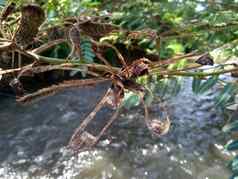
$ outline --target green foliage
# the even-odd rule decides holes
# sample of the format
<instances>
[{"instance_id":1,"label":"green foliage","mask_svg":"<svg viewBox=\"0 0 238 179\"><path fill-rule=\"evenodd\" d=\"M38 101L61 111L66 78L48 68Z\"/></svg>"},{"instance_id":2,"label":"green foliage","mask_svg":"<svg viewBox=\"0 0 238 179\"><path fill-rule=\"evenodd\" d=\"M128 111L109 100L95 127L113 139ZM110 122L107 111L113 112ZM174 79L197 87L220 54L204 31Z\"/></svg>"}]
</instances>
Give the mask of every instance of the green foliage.
<instances>
[{"instance_id":1,"label":"green foliage","mask_svg":"<svg viewBox=\"0 0 238 179\"><path fill-rule=\"evenodd\" d=\"M224 87L223 89L217 97L216 100L216 106L223 106L223 107L227 105L230 102L232 102L232 98L233 100L235 94L237 91L237 85L232 83L227 83Z\"/></svg>"},{"instance_id":2,"label":"green foliage","mask_svg":"<svg viewBox=\"0 0 238 179\"><path fill-rule=\"evenodd\" d=\"M227 150L232 151L237 150L238 148L238 140L235 140L235 141L228 143L225 147Z\"/></svg>"},{"instance_id":3,"label":"green foliage","mask_svg":"<svg viewBox=\"0 0 238 179\"><path fill-rule=\"evenodd\" d=\"M163 98L168 98L172 96L176 96L179 92L181 88L182 80L181 78L172 78L168 79L162 79L158 80L158 82L156 84L156 88L157 90L155 91L158 91L158 95Z\"/></svg>"},{"instance_id":4,"label":"green foliage","mask_svg":"<svg viewBox=\"0 0 238 179\"><path fill-rule=\"evenodd\" d=\"M233 132L237 131L238 133L238 121L236 121L231 123L230 123L226 125L222 128L223 132Z\"/></svg>"},{"instance_id":5,"label":"green foliage","mask_svg":"<svg viewBox=\"0 0 238 179\"><path fill-rule=\"evenodd\" d=\"M217 75L215 75L211 77L206 80L207 81L202 82L202 81L199 77L195 77L193 78L192 87L193 92L197 94L201 94L206 92L214 86L217 82L219 78L219 76Z\"/></svg>"},{"instance_id":6,"label":"green foliage","mask_svg":"<svg viewBox=\"0 0 238 179\"><path fill-rule=\"evenodd\" d=\"M231 170L232 170L234 174L230 177L233 178L238 177L238 156L237 156L231 161L230 161L229 165L228 165ZM238 132L238 122L236 121L234 122L233 122L224 126L223 129L224 132ZM232 151L237 150L238 150L238 140L233 140L235 141L230 142L225 146L226 150Z\"/></svg>"},{"instance_id":7,"label":"green foliage","mask_svg":"<svg viewBox=\"0 0 238 179\"><path fill-rule=\"evenodd\" d=\"M81 40L80 44L81 52L83 59L84 60L88 63L90 63L94 62L94 59L95 55L93 51L91 42L89 40L85 39L84 39L82 40Z\"/></svg>"},{"instance_id":8,"label":"green foliage","mask_svg":"<svg viewBox=\"0 0 238 179\"><path fill-rule=\"evenodd\" d=\"M6 1L4 0L0 0L0 5L4 5Z\"/></svg>"},{"instance_id":9,"label":"green foliage","mask_svg":"<svg viewBox=\"0 0 238 179\"><path fill-rule=\"evenodd\" d=\"M140 97L136 94L132 92L127 92L129 93L126 93L124 98L123 101L123 106L128 109L132 108L130 107L138 106L140 102Z\"/></svg>"},{"instance_id":10,"label":"green foliage","mask_svg":"<svg viewBox=\"0 0 238 179\"><path fill-rule=\"evenodd\" d=\"M50 57L59 58L66 58L70 51L70 49L68 45L69 44L64 43L62 44L57 46L51 50L44 52L45 55Z\"/></svg>"}]
</instances>

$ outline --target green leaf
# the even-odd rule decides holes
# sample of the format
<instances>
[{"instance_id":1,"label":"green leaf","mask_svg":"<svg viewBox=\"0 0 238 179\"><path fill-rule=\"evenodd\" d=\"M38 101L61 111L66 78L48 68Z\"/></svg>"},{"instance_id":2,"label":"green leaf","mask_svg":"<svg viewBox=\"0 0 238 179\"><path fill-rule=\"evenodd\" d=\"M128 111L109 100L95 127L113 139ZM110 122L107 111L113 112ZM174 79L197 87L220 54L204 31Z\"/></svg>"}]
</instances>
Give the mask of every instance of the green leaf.
<instances>
[{"instance_id":1,"label":"green leaf","mask_svg":"<svg viewBox=\"0 0 238 179\"><path fill-rule=\"evenodd\" d=\"M200 94L204 93L213 87L217 82L219 78L218 75L216 75L211 77L208 79L208 80L201 84L199 91L199 93L202 93Z\"/></svg>"},{"instance_id":2,"label":"green leaf","mask_svg":"<svg viewBox=\"0 0 238 179\"><path fill-rule=\"evenodd\" d=\"M225 145L225 148L229 151L233 151L238 149L238 140L234 140L236 141L233 141Z\"/></svg>"},{"instance_id":3,"label":"green leaf","mask_svg":"<svg viewBox=\"0 0 238 179\"><path fill-rule=\"evenodd\" d=\"M238 174L234 174L228 179L238 179Z\"/></svg>"},{"instance_id":4,"label":"green leaf","mask_svg":"<svg viewBox=\"0 0 238 179\"><path fill-rule=\"evenodd\" d=\"M154 97L153 92L152 91L148 89L147 91L148 91L145 95L144 99L145 97L145 104L148 106L150 106L153 101Z\"/></svg>"},{"instance_id":5,"label":"green leaf","mask_svg":"<svg viewBox=\"0 0 238 179\"><path fill-rule=\"evenodd\" d=\"M84 56L85 61L88 63L91 63L95 60L90 56Z\"/></svg>"},{"instance_id":6,"label":"green leaf","mask_svg":"<svg viewBox=\"0 0 238 179\"><path fill-rule=\"evenodd\" d=\"M196 94L200 93L199 92L200 87L201 83L201 79L199 77L195 77L193 78L192 87L192 91Z\"/></svg>"},{"instance_id":7,"label":"green leaf","mask_svg":"<svg viewBox=\"0 0 238 179\"><path fill-rule=\"evenodd\" d=\"M84 53L84 57L85 56L95 57L95 54L90 51L85 51Z\"/></svg>"},{"instance_id":8,"label":"green leaf","mask_svg":"<svg viewBox=\"0 0 238 179\"><path fill-rule=\"evenodd\" d=\"M171 41L169 45L168 44L167 48L172 49L175 54L180 53L184 51L184 47L181 45L183 44L181 44L175 40Z\"/></svg>"},{"instance_id":9,"label":"green leaf","mask_svg":"<svg viewBox=\"0 0 238 179\"><path fill-rule=\"evenodd\" d=\"M237 172L238 170L238 159L236 156L232 161L232 166L231 164L232 170L233 172Z\"/></svg>"},{"instance_id":10,"label":"green leaf","mask_svg":"<svg viewBox=\"0 0 238 179\"><path fill-rule=\"evenodd\" d=\"M228 103L235 91L236 91L237 87L235 84L229 83L227 84L226 84L223 90L218 96L216 99L216 101L215 105L218 106L224 106Z\"/></svg>"},{"instance_id":11,"label":"green leaf","mask_svg":"<svg viewBox=\"0 0 238 179\"><path fill-rule=\"evenodd\" d=\"M238 131L238 121L234 121L236 122L230 123L228 124L223 127L222 130L223 132L227 132Z\"/></svg>"},{"instance_id":12,"label":"green leaf","mask_svg":"<svg viewBox=\"0 0 238 179\"><path fill-rule=\"evenodd\" d=\"M94 60L95 55L93 51L91 42L89 40L85 39L84 38L81 42L81 52L84 60L88 63L92 63Z\"/></svg>"},{"instance_id":13,"label":"green leaf","mask_svg":"<svg viewBox=\"0 0 238 179\"><path fill-rule=\"evenodd\" d=\"M140 101L140 97L134 93L130 92L128 93L126 93L123 101L123 107L124 105L127 109L131 109L129 108L139 105Z\"/></svg>"},{"instance_id":14,"label":"green leaf","mask_svg":"<svg viewBox=\"0 0 238 179\"><path fill-rule=\"evenodd\" d=\"M171 86L170 84L171 91L172 92L170 92L172 96L176 96L179 92L181 88L181 86L182 78L178 77L180 78L176 78L173 80L171 80Z\"/></svg>"},{"instance_id":15,"label":"green leaf","mask_svg":"<svg viewBox=\"0 0 238 179\"><path fill-rule=\"evenodd\" d=\"M0 5L5 5L6 1L4 0L0 0Z\"/></svg>"},{"instance_id":16,"label":"green leaf","mask_svg":"<svg viewBox=\"0 0 238 179\"><path fill-rule=\"evenodd\" d=\"M202 83L202 80L198 77L194 77L193 80L192 85L192 89L195 94L199 94L200 92L200 94L204 93L213 87L217 82L219 78L219 77L220 76L216 75L209 78L209 79Z\"/></svg>"},{"instance_id":17,"label":"green leaf","mask_svg":"<svg viewBox=\"0 0 238 179\"><path fill-rule=\"evenodd\" d=\"M82 41L81 47L83 48L87 48L91 49L92 46L90 42L86 41L84 41L83 43Z\"/></svg>"},{"instance_id":18,"label":"green leaf","mask_svg":"<svg viewBox=\"0 0 238 179\"><path fill-rule=\"evenodd\" d=\"M177 69L182 69L186 66L188 62L187 63L187 59L183 59L181 60L176 63Z\"/></svg>"}]
</instances>

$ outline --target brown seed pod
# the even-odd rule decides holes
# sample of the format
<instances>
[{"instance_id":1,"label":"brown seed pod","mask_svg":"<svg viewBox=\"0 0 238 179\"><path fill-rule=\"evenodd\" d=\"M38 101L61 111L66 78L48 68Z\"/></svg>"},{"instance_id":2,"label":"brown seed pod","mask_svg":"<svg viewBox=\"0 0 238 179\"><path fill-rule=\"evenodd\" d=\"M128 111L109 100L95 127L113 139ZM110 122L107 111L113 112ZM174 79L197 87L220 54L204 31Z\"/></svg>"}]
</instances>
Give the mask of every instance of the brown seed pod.
<instances>
[{"instance_id":1,"label":"brown seed pod","mask_svg":"<svg viewBox=\"0 0 238 179\"><path fill-rule=\"evenodd\" d=\"M195 62L202 65L209 65L213 66L214 64L214 62L212 58L209 54L206 54L198 58Z\"/></svg>"},{"instance_id":2,"label":"brown seed pod","mask_svg":"<svg viewBox=\"0 0 238 179\"><path fill-rule=\"evenodd\" d=\"M16 78L12 80L9 85L12 87L17 97L20 97L24 95L24 89L22 83Z\"/></svg>"},{"instance_id":3,"label":"brown seed pod","mask_svg":"<svg viewBox=\"0 0 238 179\"><path fill-rule=\"evenodd\" d=\"M15 42L19 47L23 48L27 48L28 45L31 44L38 32L38 30L40 26L44 21L45 19L45 15L43 10L39 5L33 4L30 4L23 6L21 10L21 17L20 24L15 34L14 38Z\"/></svg>"},{"instance_id":4,"label":"brown seed pod","mask_svg":"<svg viewBox=\"0 0 238 179\"><path fill-rule=\"evenodd\" d=\"M96 137L89 133L90 132L85 131L80 135L78 136L72 141L71 142L69 145L69 147L71 147L74 151L78 151L78 150L83 148L86 147L86 148L89 147L93 146L96 142L97 138L96 140Z\"/></svg>"},{"instance_id":5,"label":"brown seed pod","mask_svg":"<svg viewBox=\"0 0 238 179\"><path fill-rule=\"evenodd\" d=\"M7 19L8 16L12 14L15 10L16 8L16 4L13 2L12 2L6 6L3 10L1 14L0 19L1 22Z\"/></svg>"},{"instance_id":6,"label":"brown seed pod","mask_svg":"<svg viewBox=\"0 0 238 179\"><path fill-rule=\"evenodd\" d=\"M128 78L132 77L136 77L148 74L149 72L149 64L151 63L148 59L144 58L142 58L140 59L135 61L130 65L126 68L122 70L121 74L124 76L127 76L127 79ZM126 73L129 72L129 74ZM130 75L128 76L126 75Z\"/></svg>"},{"instance_id":7,"label":"brown seed pod","mask_svg":"<svg viewBox=\"0 0 238 179\"><path fill-rule=\"evenodd\" d=\"M80 43L80 30L75 26L73 26L69 31L69 38L71 42L72 46L71 48L72 48L70 55L70 56L74 56L78 58L80 58L81 54Z\"/></svg>"},{"instance_id":8,"label":"brown seed pod","mask_svg":"<svg viewBox=\"0 0 238 179\"><path fill-rule=\"evenodd\" d=\"M166 121L154 120L150 121L149 128L149 129L152 133L153 134L156 136L160 137L161 136L167 134L170 128L171 122L169 118L167 117Z\"/></svg>"},{"instance_id":9,"label":"brown seed pod","mask_svg":"<svg viewBox=\"0 0 238 179\"><path fill-rule=\"evenodd\" d=\"M81 23L79 23L77 24L79 29L86 35L87 35L96 40L114 31L118 31L119 29L119 27L108 23L101 23L93 22L89 20Z\"/></svg>"},{"instance_id":10,"label":"brown seed pod","mask_svg":"<svg viewBox=\"0 0 238 179\"><path fill-rule=\"evenodd\" d=\"M113 83L111 87L111 89L109 93L108 98L107 104L113 108L114 109L115 109L120 106L122 101L124 97L124 86L123 81L119 76L115 75L113 76L112 77L114 82Z\"/></svg>"}]
</instances>

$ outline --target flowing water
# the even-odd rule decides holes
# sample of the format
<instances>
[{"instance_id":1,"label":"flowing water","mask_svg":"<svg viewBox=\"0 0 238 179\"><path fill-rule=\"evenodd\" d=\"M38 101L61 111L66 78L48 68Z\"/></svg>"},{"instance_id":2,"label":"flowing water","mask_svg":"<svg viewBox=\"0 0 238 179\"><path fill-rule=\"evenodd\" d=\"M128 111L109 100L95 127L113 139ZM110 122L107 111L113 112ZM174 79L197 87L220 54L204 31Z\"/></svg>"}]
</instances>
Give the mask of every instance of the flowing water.
<instances>
[{"instance_id":1,"label":"flowing water","mask_svg":"<svg viewBox=\"0 0 238 179\"><path fill-rule=\"evenodd\" d=\"M220 130L225 123L223 114L215 108L212 100L216 94L216 90L212 90L206 94L197 96L193 94L189 86L191 86L190 82L185 82L186 89L181 91L177 96L172 98L166 102L168 106L170 117L173 124L171 129L166 136L159 138L153 137L146 128L143 119L143 109L139 107L134 108L130 110L123 110L112 128L108 131L107 135L109 139L104 139L96 148L89 151L84 151L76 155L65 148L70 137L75 129L90 111L103 94L108 85L104 84L93 87L69 90L27 106L18 105L12 100L8 98L1 98L0 104L0 178L12 179L45 178L74 179L145 179L227 179L231 174L224 164L224 159L218 154L213 149L214 144L224 144L227 139ZM97 116L97 125L100 125L108 116L108 110L102 110ZM155 101L150 108L150 112L151 116L156 116L160 110L160 105Z\"/></svg>"}]
</instances>

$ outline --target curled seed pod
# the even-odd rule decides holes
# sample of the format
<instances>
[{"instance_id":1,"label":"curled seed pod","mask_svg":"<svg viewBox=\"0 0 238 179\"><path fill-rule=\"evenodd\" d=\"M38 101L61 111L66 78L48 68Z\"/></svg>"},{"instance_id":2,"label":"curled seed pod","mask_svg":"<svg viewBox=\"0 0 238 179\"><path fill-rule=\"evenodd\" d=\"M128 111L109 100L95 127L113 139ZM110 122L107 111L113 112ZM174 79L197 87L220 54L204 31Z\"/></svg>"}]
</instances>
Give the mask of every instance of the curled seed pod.
<instances>
[{"instance_id":1,"label":"curled seed pod","mask_svg":"<svg viewBox=\"0 0 238 179\"><path fill-rule=\"evenodd\" d=\"M167 134L170 128L171 122L168 117L167 117L166 121L154 120L150 121L148 128L149 128L149 129L154 135L159 137L163 135Z\"/></svg>"},{"instance_id":2,"label":"curled seed pod","mask_svg":"<svg viewBox=\"0 0 238 179\"><path fill-rule=\"evenodd\" d=\"M113 109L115 109L120 106L124 97L124 87L122 83L120 82L116 82L118 83L112 84L111 89L108 96L107 101L108 102L106 102L108 106L109 106Z\"/></svg>"},{"instance_id":3,"label":"curled seed pod","mask_svg":"<svg viewBox=\"0 0 238 179\"><path fill-rule=\"evenodd\" d=\"M114 31L118 31L119 29L119 27L108 23L101 23L93 22L90 20L77 24L79 29L86 35L87 35L92 38L97 40L98 39Z\"/></svg>"},{"instance_id":4,"label":"curled seed pod","mask_svg":"<svg viewBox=\"0 0 238 179\"><path fill-rule=\"evenodd\" d=\"M70 29L69 33L69 37L72 43L75 44L80 44L80 33L79 29L75 26L74 26Z\"/></svg>"},{"instance_id":5,"label":"curled seed pod","mask_svg":"<svg viewBox=\"0 0 238 179\"><path fill-rule=\"evenodd\" d=\"M141 59L132 64L132 70L131 68L132 74L132 76L135 77L141 76L149 73L149 67L150 61L148 59L144 58Z\"/></svg>"},{"instance_id":6,"label":"curled seed pod","mask_svg":"<svg viewBox=\"0 0 238 179\"><path fill-rule=\"evenodd\" d=\"M198 58L195 62L202 65L209 65L213 66L214 64L214 62L212 58L209 54L206 54Z\"/></svg>"},{"instance_id":7,"label":"curled seed pod","mask_svg":"<svg viewBox=\"0 0 238 179\"><path fill-rule=\"evenodd\" d=\"M96 142L96 137L86 131L84 131L81 135L77 136L74 140L70 142L69 147L76 151L85 147L87 147L85 148L93 146Z\"/></svg>"},{"instance_id":8,"label":"curled seed pod","mask_svg":"<svg viewBox=\"0 0 238 179\"><path fill-rule=\"evenodd\" d=\"M17 45L22 48L26 48L34 39L38 32L38 30L40 26L44 21L45 19L45 15L43 10L39 5L33 4L29 4L24 6L23 6L21 10L21 17L20 24L15 34L15 35L14 39Z\"/></svg>"},{"instance_id":9,"label":"curled seed pod","mask_svg":"<svg viewBox=\"0 0 238 179\"><path fill-rule=\"evenodd\" d=\"M129 74L129 78L132 77L136 77L148 74L149 72L149 64L151 63L148 59L144 58L142 58L140 59L135 61L125 69L123 69L121 73L122 73L124 77L127 73L128 70Z\"/></svg>"},{"instance_id":10,"label":"curled seed pod","mask_svg":"<svg viewBox=\"0 0 238 179\"><path fill-rule=\"evenodd\" d=\"M16 4L13 2L12 2L6 6L3 10L1 14L0 20L1 22L7 19L8 16L12 14L15 10L16 8Z\"/></svg>"},{"instance_id":11,"label":"curled seed pod","mask_svg":"<svg viewBox=\"0 0 238 179\"><path fill-rule=\"evenodd\" d=\"M16 78L14 78L10 83L9 85L12 87L17 97L20 97L24 95L24 89L22 83Z\"/></svg>"},{"instance_id":12,"label":"curled seed pod","mask_svg":"<svg viewBox=\"0 0 238 179\"><path fill-rule=\"evenodd\" d=\"M76 58L80 58L81 54L80 43L80 30L75 26L73 26L69 31L69 38L71 42L72 46L72 48L70 56L73 56L71 55L78 57Z\"/></svg>"}]
</instances>

